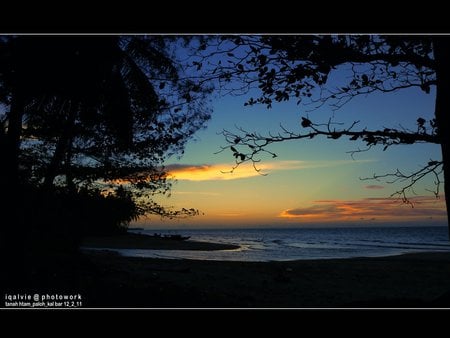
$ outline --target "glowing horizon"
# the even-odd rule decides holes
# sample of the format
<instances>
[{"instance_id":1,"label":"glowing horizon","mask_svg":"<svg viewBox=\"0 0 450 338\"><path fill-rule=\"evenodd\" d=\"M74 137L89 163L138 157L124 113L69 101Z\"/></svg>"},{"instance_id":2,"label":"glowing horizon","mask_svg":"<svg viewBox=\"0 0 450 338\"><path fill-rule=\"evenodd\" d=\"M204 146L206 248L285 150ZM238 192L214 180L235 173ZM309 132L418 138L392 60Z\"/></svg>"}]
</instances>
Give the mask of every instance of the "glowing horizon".
<instances>
[{"instance_id":1,"label":"glowing horizon","mask_svg":"<svg viewBox=\"0 0 450 338\"><path fill-rule=\"evenodd\" d=\"M417 184L412 191L407 192L415 207L402 204L401 199L388 198L409 182L398 182L391 184L385 181L359 179L395 171L397 167L406 173L415 171L422 165L441 158L441 148L434 144L422 144L394 146L384 151L382 147L356 153L352 158L348 152L365 148L364 143L352 142L344 137L338 140L319 138L274 144L269 150L279 155L275 160L269 154L256 164L261 173L256 172L251 164L243 164L230 173L235 163L232 152L227 150L216 154L226 142L220 134L223 129L234 130L236 125L248 131L267 135L270 131L274 134L280 131L280 124L296 132L303 132L299 118L306 115L303 107L289 101L278 103L270 110L262 106L244 106L245 97L227 97L215 98L213 116L206 129L196 133L196 140L188 143L183 157L166 163L165 168L169 177L175 179L170 198L156 196L157 202L175 209L192 208L200 210L202 214L196 217L178 220L162 220L156 215L141 219L138 223L156 227L186 227L299 226L324 224L342 226L350 224L370 225L391 224L445 224L447 221L444 196L437 200L431 191L435 188L434 177L428 177ZM432 89L429 95L414 87L394 93L376 94L355 98L341 110L333 113L326 105L310 113L310 118L316 121L327 121L335 113L336 120L346 125L361 119L361 128L383 128L391 126L417 130L417 117L433 118L435 93Z\"/></svg>"}]
</instances>

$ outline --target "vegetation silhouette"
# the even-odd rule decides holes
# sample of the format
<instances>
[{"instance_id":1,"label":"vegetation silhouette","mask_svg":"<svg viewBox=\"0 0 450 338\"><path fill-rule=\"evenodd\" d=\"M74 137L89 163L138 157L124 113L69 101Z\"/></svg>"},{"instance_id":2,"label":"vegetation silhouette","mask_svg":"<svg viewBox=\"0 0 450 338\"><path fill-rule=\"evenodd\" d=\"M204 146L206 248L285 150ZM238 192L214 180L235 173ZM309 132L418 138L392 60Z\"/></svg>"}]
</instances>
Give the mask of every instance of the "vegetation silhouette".
<instances>
[{"instance_id":1,"label":"vegetation silhouette","mask_svg":"<svg viewBox=\"0 0 450 338\"><path fill-rule=\"evenodd\" d=\"M448 36L418 35L405 36L397 35L270 35L222 36L204 43L202 52L191 65L204 70L205 77L218 82L221 89L232 95L252 95L244 105L264 104L270 109L273 103L294 100L299 104L306 104L310 112L326 104L330 105L333 111L339 109L356 97L376 93L389 93L411 88L418 88L428 95L435 87L436 99L434 118L426 120L422 117L411 117L417 126L416 130L394 127L387 127L379 130L359 129L357 120L346 126L331 119L320 123L307 115L300 118L299 125L304 131L298 131L282 127L281 132L264 135L241 129L235 131L223 130L227 144L221 150L231 150L236 162L233 170L246 161L252 163L257 171L261 155L278 156L268 148L274 143L323 137L333 140L344 138L365 143L366 147L349 153L363 152L379 145L385 150L397 145L424 143L440 144L443 158L431 159L415 172L405 173L398 169L391 173L374 175L372 179L384 179L388 182L404 182L403 188L393 194L401 197L405 203L411 203L408 197L416 183L430 175L434 178L435 186L432 192L439 198L443 182L447 205L450 200L450 137L447 111L450 106L450 101L447 94L450 88L450 40ZM336 70L342 70L345 65L349 69L338 83L333 75ZM450 215L448 206L446 215Z\"/></svg>"},{"instance_id":2,"label":"vegetation silhouette","mask_svg":"<svg viewBox=\"0 0 450 338\"><path fill-rule=\"evenodd\" d=\"M222 270L223 278L208 270L217 264L190 261L187 268L177 266L177 262L154 262L150 268L144 262L102 253L91 259L77 253L83 237L119 234L127 230L129 222L146 213L170 217L182 217L198 214L194 209L171 210L154 202L152 196L168 192L171 186L164 171L164 161L168 156L181 154L186 143L196 131L204 126L210 115L208 100L214 81L219 81L219 87L233 94L244 94L255 87L259 88L261 96L249 98L247 105L262 104L270 107L274 101L308 100L318 105L330 102L338 108L356 96L377 92L389 92L417 86L427 94L434 85L437 89L435 120L417 119L417 130L411 131L392 128L381 130L356 130L357 122L345 128L329 121L320 124L305 116L298 123L307 132L296 132L285 129L278 135L261 135L245 131L223 133L228 143L223 149L231 150L238 166L244 162L258 163L263 152L276 157L267 147L274 143L322 136L335 140L343 137L364 142L369 148L376 145L391 146L421 142L436 143L442 145L443 159L431 159L421 170L411 175L395 172L392 178L409 179L412 185L427 175L436 175L436 196L444 175L445 194L449 194L449 139L445 111L448 105L446 93L450 83L450 46L446 37L420 36L269 36L249 36L197 37L193 68L198 73L194 76L179 62L175 52L193 37L133 36L11 36L0 36L0 155L3 159L0 168L0 185L2 220L0 230L0 289L6 293L82 293L86 298L83 306L170 306L259 305L260 295L276 294L277 300L294 301L306 295L292 297L291 291L311 290L307 287L293 289L291 283L303 281L313 285L313 279L304 279L305 266L293 270L287 262L269 263L276 272L271 276L263 264L229 264ZM332 70L344 64L354 65L350 81L335 91L325 90ZM229 290L238 290L245 271L250 271L251 288L256 296L233 297L215 287L219 278ZM328 300L340 293L321 277L324 270L312 265L310 271L321 283L319 289L331 292ZM183 278L178 285L159 272L167 270L171 273L201 272L187 283ZM410 276L418 279L417 286L422 288L422 278L430 272L424 268L419 276L415 272ZM229 282L230 271L239 266L243 274ZM269 282L261 276L286 287L272 293ZM142 273L134 281L130 272L152 270L150 275ZM317 87L323 88L321 97L314 98L312 90ZM394 261L390 271L395 272L402 263ZM408 185L400 192L406 202ZM433 273L435 280L445 278L440 273ZM448 304L448 295L438 301ZM445 259L439 259L439 266L446 264ZM205 72L199 73L208 62ZM369 271L362 269L358 276Z\"/></svg>"},{"instance_id":3,"label":"vegetation silhouette","mask_svg":"<svg viewBox=\"0 0 450 338\"><path fill-rule=\"evenodd\" d=\"M192 209L171 210L154 202L151 196L168 193L172 184L166 178L163 163L167 156L181 154L186 143L198 129L203 128L211 113L207 100L211 89L183 76L184 68L173 52L174 46L183 46L189 38L153 36L10 36L0 36L0 103L3 109L0 115L0 154L3 159L0 168L0 189L2 196L1 256L7 273L3 274L10 286L24 279L30 257L44 256L51 252L76 252L82 238L87 235L101 235L124 232L130 221L141 215L150 213L168 217L181 217L195 215L199 211Z\"/></svg>"}]
</instances>

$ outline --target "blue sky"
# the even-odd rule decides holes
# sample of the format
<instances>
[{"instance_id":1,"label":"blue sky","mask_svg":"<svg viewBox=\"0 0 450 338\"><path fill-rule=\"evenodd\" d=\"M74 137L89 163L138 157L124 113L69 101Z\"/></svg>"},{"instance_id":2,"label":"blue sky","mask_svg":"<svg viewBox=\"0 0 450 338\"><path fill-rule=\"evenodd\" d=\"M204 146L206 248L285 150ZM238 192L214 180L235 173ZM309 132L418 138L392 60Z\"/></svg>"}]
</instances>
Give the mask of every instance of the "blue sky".
<instances>
[{"instance_id":1,"label":"blue sky","mask_svg":"<svg viewBox=\"0 0 450 338\"><path fill-rule=\"evenodd\" d=\"M390 172L398 168L407 172L416 170L431 159L437 160L441 159L439 146L430 144L402 145L384 151L379 147L355 155L353 159L347 152L365 146L360 142L352 142L342 138L336 141L324 138L287 142L272 146L270 150L278 154L278 158L262 158L261 167L267 176L259 175L245 166L237 169L233 175L220 173L232 168L234 160L230 151L215 154L226 141L220 133L223 129L234 130L236 125L250 132L260 132L264 134L280 131L280 124L293 131L301 132L300 118L307 115L315 122L326 122L333 115L336 122L342 122L348 125L360 119L359 128L377 129L387 127L417 129L416 121L419 116L429 120L434 114L435 91L427 94L416 88L412 88L388 94L377 93L358 97L334 113L327 105L308 113L312 106L298 105L292 101L274 104L272 110L260 105L248 107L243 105L248 96L216 96L213 100L213 116L206 129L198 132L194 140L189 142L181 159L168 159L167 166L177 164L178 168L172 173L177 179L170 198L163 197L158 200L168 206L199 208L205 215L176 221L161 220L155 217L141 220L141 224L152 227L186 227L285 226L304 226L312 224L344 224L359 222L363 224L398 223L446 223L443 197L437 200L426 189L433 189L433 181L431 177L418 184L415 190L417 194L415 210L396 199L388 199L400 186L373 181L362 181L358 178Z\"/></svg>"}]
</instances>

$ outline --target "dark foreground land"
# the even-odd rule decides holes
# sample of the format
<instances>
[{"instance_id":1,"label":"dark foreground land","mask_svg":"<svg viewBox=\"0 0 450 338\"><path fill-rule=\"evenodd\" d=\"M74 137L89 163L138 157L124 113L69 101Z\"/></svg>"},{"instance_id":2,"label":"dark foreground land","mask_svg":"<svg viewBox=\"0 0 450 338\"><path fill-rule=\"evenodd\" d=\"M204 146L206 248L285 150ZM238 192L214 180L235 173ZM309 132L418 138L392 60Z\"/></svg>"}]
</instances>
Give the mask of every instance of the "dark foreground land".
<instances>
[{"instance_id":1,"label":"dark foreground land","mask_svg":"<svg viewBox=\"0 0 450 338\"><path fill-rule=\"evenodd\" d=\"M96 248L127 249L142 249L165 250L200 250L204 251L219 250L227 250L238 249L239 246L228 244L214 243L194 241L181 241L164 238L165 237L159 238L151 236L129 233L124 235L103 237L98 237L88 238L83 242L83 246L87 247Z\"/></svg>"},{"instance_id":2,"label":"dark foreground land","mask_svg":"<svg viewBox=\"0 0 450 338\"><path fill-rule=\"evenodd\" d=\"M281 262L230 262L131 258L112 256L107 253L97 253L90 256L91 262L101 270L102 276L100 280L105 289L111 290L111 294L103 294L104 299L98 305L150 307L317 307L434 307L439 306L450 307L450 296L444 294L450 290L450 255L437 253L415 254L384 258L369 258L338 260L324 260Z\"/></svg>"},{"instance_id":3,"label":"dark foreground land","mask_svg":"<svg viewBox=\"0 0 450 338\"><path fill-rule=\"evenodd\" d=\"M21 286L7 292L53 293L78 293L82 295L84 307L108 308L112 307L143 308L168 307L172 308L211 307L253 308L368 307L416 307L421 308L450 307L450 253L426 253L377 258L363 258L328 260L313 260L282 262L234 262L156 259L123 257L110 251L84 251L76 256L57 255L45 260ZM191 249L197 245L203 246L202 250L212 249L215 245L208 247L206 243L168 241L159 245L176 249L185 246ZM104 238L102 244L107 244Z\"/></svg>"}]
</instances>

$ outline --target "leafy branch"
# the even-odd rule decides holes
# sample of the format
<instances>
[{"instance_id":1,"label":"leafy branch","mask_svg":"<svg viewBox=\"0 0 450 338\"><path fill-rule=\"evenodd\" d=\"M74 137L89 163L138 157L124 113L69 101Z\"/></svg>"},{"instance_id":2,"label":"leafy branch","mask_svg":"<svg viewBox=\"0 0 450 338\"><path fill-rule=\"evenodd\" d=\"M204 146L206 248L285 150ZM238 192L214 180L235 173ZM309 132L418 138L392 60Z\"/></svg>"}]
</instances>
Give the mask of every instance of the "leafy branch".
<instances>
[{"instance_id":1,"label":"leafy branch","mask_svg":"<svg viewBox=\"0 0 450 338\"><path fill-rule=\"evenodd\" d=\"M343 137L347 137L352 141L362 140L368 148L363 150L360 149L349 152L353 156L354 153L365 151L376 145L383 145L385 150L394 145L420 143L426 142L440 144L434 120L429 121L428 126L425 119L421 118L417 119L418 131L401 130L393 128L385 128L381 130L368 130L365 128L361 130L354 130L360 121L353 122L349 127L340 129L335 127L343 124L332 122L331 118L327 123L320 124L314 123L307 118L302 117L300 123L303 128L309 130L304 133L291 131L280 125L282 131L275 135L271 133L264 135L255 132L251 132L236 126L237 132L232 132L224 129L220 134L224 136L226 143L216 154L230 149L235 159L235 166L231 169L231 173L240 165L247 162L251 162L256 171L260 172L257 165L261 160L261 155L265 154L275 158L277 154L267 149L271 144L289 141L305 139L312 139L318 136L323 136L327 138L335 140Z\"/></svg>"},{"instance_id":2,"label":"leafy branch","mask_svg":"<svg viewBox=\"0 0 450 338\"><path fill-rule=\"evenodd\" d=\"M282 131L275 135L271 133L264 135L254 132L249 132L242 128L236 126L237 132L223 130L220 134L224 136L226 143L217 153L231 150L236 161L228 173L231 173L244 163L251 163L256 172L262 175L261 170L258 166L265 154L276 159L277 154L267 149L270 145L281 142L305 139L311 139L321 136L335 140L346 137L351 141L359 140L365 142L366 148L354 150L348 152L353 158L354 154L367 151L377 145L383 145L383 152L393 145L421 143L430 143L439 144L440 142L437 132L436 124L434 120L427 121L422 118L417 118L417 130L413 131L405 129L387 128L376 130L361 129L355 130L360 121L355 121L348 127L342 128L343 124L334 122L330 119L327 123L314 123L306 117L302 117L300 124L308 132L293 132L280 125ZM417 182L429 175L434 175L435 181L435 189L430 191L439 196L441 181L440 176L443 172L443 162L430 160L426 166L411 174L406 174L397 169L396 172L383 175L375 175L370 178L364 178L363 180L373 179L377 180L388 179L387 183L410 182L391 196L400 195L404 203L412 204L407 197L408 190L414 192L412 188Z\"/></svg>"}]
</instances>

